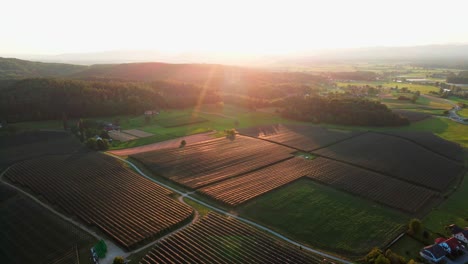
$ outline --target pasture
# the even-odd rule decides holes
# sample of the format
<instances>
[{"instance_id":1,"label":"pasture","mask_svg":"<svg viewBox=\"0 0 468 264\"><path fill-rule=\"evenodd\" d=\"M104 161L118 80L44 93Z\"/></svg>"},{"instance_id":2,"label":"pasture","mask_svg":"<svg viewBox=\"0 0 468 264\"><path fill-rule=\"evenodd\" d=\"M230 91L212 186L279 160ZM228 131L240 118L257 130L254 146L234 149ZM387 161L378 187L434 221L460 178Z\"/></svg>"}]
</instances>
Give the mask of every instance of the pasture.
<instances>
[{"instance_id":1,"label":"pasture","mask_svg":"<svg viewBox=\"0 0 468 264\"><path fill-rule=\"evenodd\" d=\"M384 246L400 233L407 221L407 217L403 214L371 202L313 182L307 179L301 179L289 185L260 197L246 204L238 210L241 215L270 227L288 236L299 240L312 246L349 256L358 256L366 253L374 246Z\"/></svg>"},{"instance_id":2,"label":"pasture","mask_svg":"<svg viewBox=\"0 0 468 264\"><path fill-rule=\"evenodd\" d=\"M82 260L87 260L89 253L89 249L96 240L92 237L82 230L56 216L26 196L21 194L12 188L4 184L0 184L0 227L1 233L0 240L1 244L0 253L0 257L3 263L55 263L55 261L63 261L57 263L73 263L77 261L77 255Z\"/></svg>"},{"instance_id":3,"label":"pasture","mask_svg":"<svg viewBox=\"0 0 468 264\"><path fill-rule=\"evenodd\" d=\"M273 238L266 234L235 219L226 217L213 213L209 213L198 222L191 226L157 243L153 248L141 261L142 264L185 263L295 263L321 263L322 258L301 250L298 248Z\"/></svg>"},{"instance_id":4,"label":"pasture","mask_svg":"<svg viewBox=\"0 0 468 264\"><path fill-rule=\"evenodd\" d=\"M96 227L126 249L132 249L139 245L147 243L175 228L179 227L190 220L193 214L193 209L171 198L172 192L156 184L125 168L118 162L112 158L99 153L82 154L42 157L15 164L6 171L4 177L15 184L30 190L35 194L43 197L51 204L57 207L66 214L77 217L85 224Z\"/></svg>"},{"instance_id":5,"label":"pasture","mask_svg":"<svg viewBox=\"0 0 468 264\"><path fill-rule=\"evenodd\" d=\"M354 81L342 82L338 81L336 83L338 87L342 87L345 88L349 85L360 86L364 86L368 85L371 86L376 87L380 85L384 88L393 88L397 87L400 89L405 87L412 91L418 91L422 93L423 94L429 94L430 91L439 92L439 87L437 87L433 85L422 84L418 84L407 82L402 82L380 81Z\"/></svg>"}]
</instances>

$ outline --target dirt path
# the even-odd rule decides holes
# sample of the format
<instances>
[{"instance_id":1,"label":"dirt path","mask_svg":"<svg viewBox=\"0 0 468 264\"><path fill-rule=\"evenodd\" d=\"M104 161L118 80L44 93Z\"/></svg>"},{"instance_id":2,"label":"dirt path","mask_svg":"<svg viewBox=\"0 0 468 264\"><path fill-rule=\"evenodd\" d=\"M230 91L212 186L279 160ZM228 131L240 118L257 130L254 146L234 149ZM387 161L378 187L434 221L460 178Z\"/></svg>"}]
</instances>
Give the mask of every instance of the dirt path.
<instances>
[{"instance_id":1,"label":"dirt path","mask_svg":"<svg viewBox=\"0 0 468 264\"><path fill-rule=\"evenodd\" d=\"M106 154L126 163L132 167L136 171L144 177L182 196L181 198L185 197L221 214L231 217L255 227L269 233L274 236L292 244L305 250L321 256L328 259L347 264L351 264L352 262L314 249L290 239L266 227L244 218L238 216L213 206L195 198L190 196L193 192L189 193L185 193L173 188L170 186L158 181L142 172L137 166L130 162L122 158L106 153Z\"/></svg>"},{"instance_id":2,"label":"dirt path","mask_svg":"<svg viewBox=\"0 0 468 264\"><path fill-rule=\"evenodd\" d=\"M152 151L161 149L170 148L175 148L179 147L182 140L185 140L187 144L192 144L198 142L205 141L213 138L214 132L209 132L187 136L173 139L155 143L147 145L136 147L119 150L114 150L108 151L109 153L120 156L126 156L144 152Z\"/></svg>"}]
</instances>

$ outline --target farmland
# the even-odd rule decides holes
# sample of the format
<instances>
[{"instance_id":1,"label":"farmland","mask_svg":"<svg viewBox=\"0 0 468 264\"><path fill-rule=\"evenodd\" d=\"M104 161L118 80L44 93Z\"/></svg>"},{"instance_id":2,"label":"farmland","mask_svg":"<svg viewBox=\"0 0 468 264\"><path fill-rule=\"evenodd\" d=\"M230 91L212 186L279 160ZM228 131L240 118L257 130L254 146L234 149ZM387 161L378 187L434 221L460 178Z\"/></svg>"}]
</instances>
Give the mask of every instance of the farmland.
<instances>
[{"instance_id":1,"label":"farmland","mask_svg":"<svg viewBox=\"0 0 468 264\"><path fill-rule=\"evenodd\" d=\"M78 140L63 132L40 131L30 131L28 132L20 133L13 135L4 136L0 137L0 156L2 157L0 160L0 168L5 167L16 162L26 159L28 159L44 155L57 154L68 154L83 148Z\"/></svg>"},{"instance_id":2,"label":"farmland","mask_svg":"<svg viewBox=\"0 0 468 264\"><path fill-rule=\"evenodd\" d=\"M436 136L432 133L426 132L401 131L400 131L398 132L386 132L388 134L401 137L416 143L437 153L457 161L463 161L463 150L461 146L455 143L448 141Z\"/></svg>"},{"instance_id":3,"label":"farmland","mask_svg":"<svg viewBox=\"0 0 468 264\"><path fill-rule=\"evenodd\" d=\"M230 206L236 206L254 198L284 185L298 179L306 174L307 166L304 166L305 159L299 158L293 158L267 167L263 169L248 173L241 176L230 179L204 187L199 190L202 194L209 196Z\"/></svg>"},{"instance_id":4,"label":"farmland","mask_svg":"<svg viewBox=\"0 0 468 264\"><path fill-rule=\"evenodd\" d=\"M86 224L97 227L113 239L125 249L130 249L147 242L180 226L190 220L193 214L193 209L173 199L169 196L171 192L148 180L124 168L112 158L99 153L81 154L43 157L26 161L16 164L6 171L4 177L14 183L30 190L34 193L42 196L51 204L57 206L62 211L69 215L76 216Z\"/></svg>"},{"instance_id":5,"label":"farmland","mask_svg":"<svg viewBox=\"0 0 468 264\"><path fill-rule=\"evenodd\" d=\"M77 249L81 258L86 259L90 245L96 240L80 229L52 214L49 211L15 190L1 183L0 188L0 234L0 244L2 245L0 249L0 257L3 263L52 263L57 260L67 258L69 263L76 262ZM67 256L70 251L74 254Z\"/></svg>"},{"instance_id":6,"label":"farmland","mask_svg":"<svg viewBox=\"0 0 468 264\"><path fill-rule=\"evenodd\" d=\"M373 133L367 133L359 136L319 150L314 152L315 154L350 163L375 170L394 177L422 186L439 191L444 191L455 178L460 175L463 169L463 165L436 154L418 145L396 137Z\"/></svg>"},{"instance_id":7,"label":"farmland","mask_svg":"<svg viewBox=\"0 0 468 264\"><path fill-rule=\"evenodd\" d=\"M308 179L301 179L289 185L260 197L239 208L240 213L253 220L280 231L286 235L316 247L350 256L355 256L366 253L369 249L375 246L383 246L394 238L402 229L407 220L405 215L360 198L336 190L325 186L319 185Z\"/></svg>"},{"instance_id":8,"label":"farmland","mask_svg":"<svg viewBox=\"0 0 468 264\"><path fill-rule=\"evenodd\" d=\"M238 135L233 139L220 138L193 144L180 148L159 150L132 155L133 158L143 163L151 170L155 173L161 175L185 186L192 188L198 188L219 181L283 160L292 156L293 149L268 142Z\"/></svg>"},{"instance_id":9,"label":"farmland","mask_svg":"<svg viewBox=\"0 0 468 264\"><path fill-rule=\"evenodd\" d=\"M227 218L214 213L209 213L207 216L203 217L201 221L157 243L153 249L144 257L140 263L144 264L169 263L320 263L323 258L298 250L300 249L276 240L261 232L237 220L231 218Z\"/></svg>"},{"instance_id":10,"label":"farmland","mask_svg":"<svg viewBox=\"0 0 468 264\"><path fill-rule=\"evenodd\" d=\"M291 182L303 177L308 177L316 181L383 204L412 213L418 212L424 206L434 200L437 196L436 192L376 173L324 158L317 158L312 160L308 160L301 158L292 158L265 168L248 173L241 176L230 179L204 187L198 190L201 193L230 206L237 206Z\"/></svg>"},{"instance_id":11,"label":"farmland","mask_svg":"<svg viewBox=\"0 0 468 264\"><path fill-rule=\"evenodd\" d=\"M439 195L436 192L386 176L342 163L323 158L317 158L310 162L309 169L306 176L316 181L361 197L395 208L411 213L417 212Z\"/></svg>"},{"instance_id":12,"label":"farmland","mask_svg":"<svg viewBox=\"0 0 468 264\"><path fill-rule=\"evenodd\" d=\"M331 144L357 135L359 132L332 130L320 127L293 125L274 125L272 126L265 126L242 129L239 132L243 134L264 139L298 149L309 151L326 146Z\"/></svg>"}]
</instances>

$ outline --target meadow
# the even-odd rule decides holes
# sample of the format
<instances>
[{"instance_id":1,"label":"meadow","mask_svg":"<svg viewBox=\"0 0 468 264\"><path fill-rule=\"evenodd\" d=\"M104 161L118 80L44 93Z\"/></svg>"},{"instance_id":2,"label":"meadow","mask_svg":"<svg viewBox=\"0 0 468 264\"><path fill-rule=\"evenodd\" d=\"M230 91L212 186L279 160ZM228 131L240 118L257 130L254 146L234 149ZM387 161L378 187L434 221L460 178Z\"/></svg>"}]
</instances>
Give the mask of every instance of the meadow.
<instances>
[{"instance_id":1,"label":"meadow","mask_svg":"<svg viewBox=\"0 0 468 264\"><path fill-rule=\"evenodd\" d=\"M371 202L339 191L325 186L319 185L308 179L301 179L276 191L271 192L247 204L239 209L241 215L279 231L287 236L292 237L312 246L350 256L355 256L364 254L375 246L384 246L402 231L403 226L408 221L407 216Z\"/></svg>"}]
</instances>

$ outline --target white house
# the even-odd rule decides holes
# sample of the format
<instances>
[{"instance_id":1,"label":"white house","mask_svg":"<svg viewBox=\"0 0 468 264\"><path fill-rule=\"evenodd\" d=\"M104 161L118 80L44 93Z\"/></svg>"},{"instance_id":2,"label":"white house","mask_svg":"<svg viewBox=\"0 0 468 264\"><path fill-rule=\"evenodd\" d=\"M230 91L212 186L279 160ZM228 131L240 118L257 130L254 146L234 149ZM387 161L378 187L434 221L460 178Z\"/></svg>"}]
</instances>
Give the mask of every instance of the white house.
<instances>
[{"instance_id":1,"label":"white house","mask_svg":"<svg viewBox=\"0 0 468 264\"><path fill-rule=\"evenodd\" d=\"M467 243L468 245L468 230L467 228L463 229L459 227L456 225L453 224L449 226L449 228L452 233L453 237L454 237L461 242Z\"/></svg>"}]
</instances>

